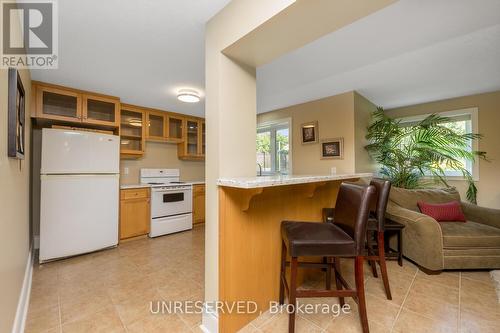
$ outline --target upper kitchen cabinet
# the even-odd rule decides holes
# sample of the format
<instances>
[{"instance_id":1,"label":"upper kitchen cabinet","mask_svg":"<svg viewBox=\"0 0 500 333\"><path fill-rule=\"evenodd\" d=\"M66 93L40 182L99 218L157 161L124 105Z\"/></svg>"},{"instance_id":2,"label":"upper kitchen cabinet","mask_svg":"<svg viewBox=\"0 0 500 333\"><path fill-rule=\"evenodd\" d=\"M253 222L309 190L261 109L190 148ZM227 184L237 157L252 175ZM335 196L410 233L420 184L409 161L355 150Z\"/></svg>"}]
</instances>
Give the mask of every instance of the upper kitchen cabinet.
<instances>
[{"instance_id":1,"label":"upper kitchen cabinet","mask_svg":"<svg viewBox=\"0 0 500 333\"><path fill-rule=\"evenodd\" d=\"M121 118L120 122L121 156L123 158L139 158L144 154L146 131L146 113L148 112L142 109L131 105L121 104L120 116Z\"/></svg>"},{"instance_id":2,"label":"upper kitchen cabinet","mask_svg":"<svg viewBox=\"0 0 500 333\"><path fill-rule=\"evenodd\" d=\"M185 120L184 118L176 115L169 115L168 118L168 130L167 134L170 142L181 142L184 140L183 131Z\"/></svg>"},{"instance_id":3,"label":"upper kitchen cabinet","mask_svg":"<svg viewBox=\"0 0 500 333\"><path fill-rule=\"evenodd\" d=\"M166 141L167 137L167 116L165 112L157 111L152 111L148 110L146 114L146 139L152 141Z\"/></svg>"},{"instance_id":4,"label":"upper kitchen cabinet","mask_svg":"<svg viewBox=\"0 0 500 333\"><path fill-rule=\"evenodd\" d=\"M53 87L43 86L36 86L36 93L35 111L33 116L40 118L73 122L81 122L82 118L82 99L81 95L73 91Z\"/></svg>"},{"instance_id":5,"label":"upper kitchen cabinet","mask_svg":"<svg viewBox=\"0 0 500 333\"><path fill-rule=\"evenodd\" d=\"M146 140L151 141L169 142L174 143L181 143L184 139L183 133L184 121L185 123L184 117L170 112L148 109L146 116Z\"/></svg>"},{"instance_id":6,"label":"upper kitchen cabinet","mask_svg":"<svg viewBox=\"0 0 500 333\"><path fill-rule=\"evenodd\" d=\"M90 125L90 127L104 127L117 129L119 126L120 111L119 106L120 100L116 97L87 92L40 82L33 82L33 93L36 95L32 116L41 120L49 120L54 123L78 123L81 125Z\"/></svg>"},{"instance_id":7,"label":"upper kitchen cabinet","mask_svg":"<svg viewBox=\"0 0 500 333\"><path fill-rule=\"evenodd\" d=\"M204 130L205 126L203 121L197 118L187 118L185 122L184 131L184 141L178 145L178 158L185 160L204 160L205 156L204 150Z\"/></svg>"},{"instance_id":8,"label":"upper kitchen cabinet","mask_svg":"<svg viewBox=\"0 0 500 333\"><path fill-rule=\"evenodd\" d=\"M83 120L84 122L98 125L102 125L115 127L119 127L120 117L120 100L111 98L92 95L85 94L83 97Z\"/></svg>"},{"instance_id":9,"label":"upper kitchen cabinet","mask_svg":"<svg viewBox=\"0 0 500 333\"><path fill-rule=\"evenodd\" d=\"M196 156L199 155L199 122L200 121L187 119L186 124L186 155L192 156Z\"/></svg>"}]
</instances>

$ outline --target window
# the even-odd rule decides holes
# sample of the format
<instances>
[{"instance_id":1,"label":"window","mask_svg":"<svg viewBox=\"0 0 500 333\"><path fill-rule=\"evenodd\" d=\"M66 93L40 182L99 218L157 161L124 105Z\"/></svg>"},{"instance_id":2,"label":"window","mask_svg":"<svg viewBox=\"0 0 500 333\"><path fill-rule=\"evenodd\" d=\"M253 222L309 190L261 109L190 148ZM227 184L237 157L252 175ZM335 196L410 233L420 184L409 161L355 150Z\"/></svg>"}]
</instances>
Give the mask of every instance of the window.
<instances>
[{"instance_id":1,"label":"window","mask_svg":"<svg viewBox=\"0 0 500 333\"><path fill-rule=\"evenodd\" d=\"M452 129L461 134L474 132L477 133L477 126L478 108L467 109L437 113L441 116L449 118L452 121L442 124ZM422 120L430 114L401 118L400 121L401 126L411 126ZM464 159L462 163L473 176L475 180L479 180L479 171L478 164L475 164L470 161ZM462 177L461 172L454 170L444 170L447 177ZM470 143L469 150L478 150L477 141Z\"/></svg>"},{"instance_id":2,"label":"window","mask_svg":"<svg viewBox=\"0 0 500 333\"><path fill-rule=\"evenodd\" d=\"M277 121L260 124L257 126L256 151L257 170L260 174L260 167L262 170L262 175L269 175L278 173L283 174L289 174L291 171L291 153L290 146L291 141L290 124L291 123L290 119L286 119Z\"/></svg>"}]
</instances>

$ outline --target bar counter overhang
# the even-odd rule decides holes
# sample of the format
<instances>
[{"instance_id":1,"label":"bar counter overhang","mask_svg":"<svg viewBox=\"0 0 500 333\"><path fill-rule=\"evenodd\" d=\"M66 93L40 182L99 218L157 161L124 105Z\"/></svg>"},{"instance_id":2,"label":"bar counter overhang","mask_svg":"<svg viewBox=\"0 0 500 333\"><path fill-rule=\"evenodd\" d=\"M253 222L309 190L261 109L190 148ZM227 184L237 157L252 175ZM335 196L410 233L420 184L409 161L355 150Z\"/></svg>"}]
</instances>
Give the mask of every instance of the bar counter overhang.
<instances>
[{"instance_id":1,"label":"bar counter overhang","mask_svg":"<svg viewBox=\"0 0 500 333\"><path fill-rule=\"evenodd\" d=\"M228 302L239 301L252 301L256 303L260 311L264 312L269 308L270 302L278 300L279 288L279 273L281 244L280 225L282 220L321 222L323 207L334 207L340 184L344 181L356 181L362 178L372 177L372 173L353 173L322 176L269 176L246 178L224 178L218 180L219 204L219 300ZM257 317L259 313L232 314L226 313L218 313L220 332L236 332Z\"/></svg>"}]
</instances>

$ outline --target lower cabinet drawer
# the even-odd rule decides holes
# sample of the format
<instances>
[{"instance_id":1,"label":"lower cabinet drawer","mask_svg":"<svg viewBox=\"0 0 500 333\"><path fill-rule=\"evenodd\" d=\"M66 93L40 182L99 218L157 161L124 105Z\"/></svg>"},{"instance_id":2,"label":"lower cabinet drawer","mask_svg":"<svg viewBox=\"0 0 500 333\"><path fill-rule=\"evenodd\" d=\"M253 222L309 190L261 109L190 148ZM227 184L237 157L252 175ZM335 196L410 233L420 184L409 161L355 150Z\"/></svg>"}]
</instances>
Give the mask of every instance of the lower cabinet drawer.
<instances>
[{"instance_id":1,"label":"lower cabinet drawer","mask_svg":"<svg viewBox=\"0 0 500 333\"><path fill-rule=\"evenodd\" d=\"M149 198L149 188L138 188L136 189L124 189L120 191L120 196L121 200L134 199L145 198Z\"/></svg>"}]
</instances>

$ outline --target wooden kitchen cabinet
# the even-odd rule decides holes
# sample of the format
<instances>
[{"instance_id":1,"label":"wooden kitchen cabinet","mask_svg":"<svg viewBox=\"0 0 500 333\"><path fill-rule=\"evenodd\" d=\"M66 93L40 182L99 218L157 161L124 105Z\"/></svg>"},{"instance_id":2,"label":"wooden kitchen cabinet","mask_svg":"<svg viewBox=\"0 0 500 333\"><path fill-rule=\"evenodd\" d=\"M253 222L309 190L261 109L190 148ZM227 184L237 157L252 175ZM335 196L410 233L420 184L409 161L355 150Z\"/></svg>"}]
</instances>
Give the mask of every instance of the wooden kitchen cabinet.
<instances>
[{"instance_id":1,"label":"wooden kitchen cabinet","mask_svg":"<svg viewBox=\"0 0 500 333\"><path fill-rule=\"evenodd\" d=\"M178 157L183 160L205 160L205 122L198 118L187 118L185 122L184 131L184 141L178 145Z\"/></svg>"},{"instance_id":2,"label":"wooden kitchen cabinet","mask_svg":"<svg viewBox=\"0 0 500 333\"><path fill-rule=\"evenodd\" d=\"M148 234L150 229L150 188L138 188L136 189L122 189L120 192L120 227L119 234L120 240Z\"/></svg>"},{"instance_id":3,"label":"wooden kitchen cabinet","mask_svg":"<svg viewBox=\"0 0 500 333\"><path fill-rule=\"evenodd\" d=\"M83 121L84 123L108 126L115 127L119 127L120 117L120 103L119 99L110 98L85 94L83 97Z\"/></svg>"},{"instance_id":4,"label":"wooden kitchen cabinet","mask_svg":"<svg viewBox=\"0 0 500 333\"><path fill-rule=\"evenodd\" d=\"M205 221L205 185L203 184L195 184L197 185L193 185L193 224L204 223Z\"/></svg>"},{"instance_id":5,"label":"wooden kitchen cabinet","mask_svg":"<svg viewBox=\"0 0 500 333\"><path fill-rule=\"evenodd\" d=\"M76 92L69 90L54 87L44 86L36 86L36 90L35 117L40 118L72 122L81 122L82 118L82 96Z\"/></svg>"},{"instance_id":6,"label":"wooden kitchen cabinet","mask_svg":"<svg viewBox=\"0 0 500 333\"><path fill-rule=\"evenodd\" d=\"M146 131L145 127L146 119L146 111L138 107L121 103L120 120L120 154L122 158L139 158L143 156L145 147L145 141Z\"/></svg>"},{"instance_id":7,"label":"wooden kitchen cabinet","mask_svg":"<svg viewBox=\"0 0 500 333\"><path fill-rule=\"evenodd\" d=\"M183 130L185 121L184 117L166 111L154 110L151 109L146 112L146 140L173 143L179 143L184 141L184 135Z\"/></svg>"},{"instance_id":8,"label":"wooden kitchen cabinet","mask_svg":"<svg viewBox=\"0 0 500 333\"><path fill-rule=\"evenodd\" d=\"M77 123L81 125L90 125L91 127L102 126L108 128L119 128L120 109L119 108L120 100L116 97L87 92L65 87L38 82L33 82L33 89L35 97L34 109L32 116L36 118L61 122L66 123Z\"/></svg>"},{"instance_id":9,"label":"wooden kitchen cabinet","mask_svg":"<svg viewBox=\"0 0 500 333\"><path fill-rule=\"evenodd\" d=\"M185 126L185 120L184 118L177 115L169 115L168 118L168 133L167 131L168 138L170 142L182 142L184 139L183 129Z\"/></svg>"},{"instance_id":10,"label":"wooden kitchen cabinet","mask_svg":"<svg viewBox=\"0 0 500 333\"><path fill-rule=\"evenodd\" d=\"M166 141L167 137L167 116L165 112L157 111L146 111L146 139L149 141Z\"/></svg>"}]
</instances>

